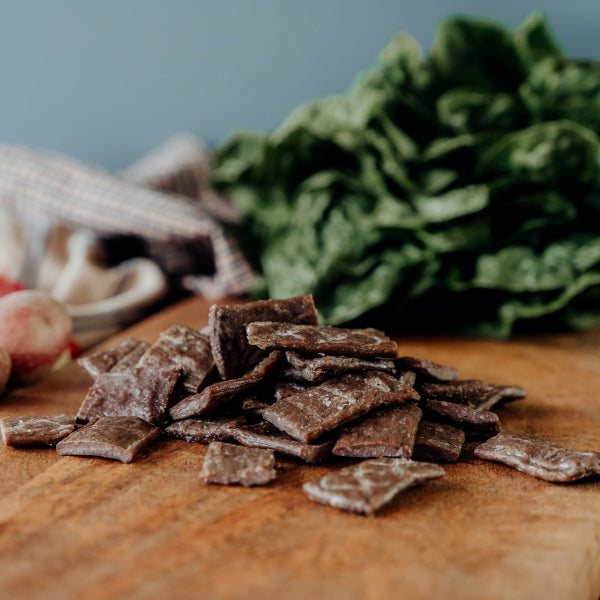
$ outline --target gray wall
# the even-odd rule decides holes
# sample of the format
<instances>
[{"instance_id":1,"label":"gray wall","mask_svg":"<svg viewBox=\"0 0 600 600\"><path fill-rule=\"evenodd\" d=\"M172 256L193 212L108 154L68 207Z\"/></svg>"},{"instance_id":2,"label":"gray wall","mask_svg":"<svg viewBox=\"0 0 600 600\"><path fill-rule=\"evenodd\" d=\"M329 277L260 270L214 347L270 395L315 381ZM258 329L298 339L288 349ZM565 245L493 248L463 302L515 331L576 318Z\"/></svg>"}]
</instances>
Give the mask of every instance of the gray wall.
<instances>
[{"instance_id":1,"label":"gray wall","mask_svg":"<svg viewBox=\"0 0 600 600\"><path fill-rule=\"evenodd\" d=\"M397 30L408 31L428 50L436 23L449 14L462 13L484 16L515 26L533 9L543 10L567 53L584 57L600 57L600 2L596 0L540 0L531 6L521 0L302 0L0 0L0 142L21 144L60 151L87 162L111 168L121 168L175 133L189 130L213 146L239 128L269 130L277 126L293 107L306 100L345 90L358 71L373 64L378 53Z\"/></svg>"}]
</instances>

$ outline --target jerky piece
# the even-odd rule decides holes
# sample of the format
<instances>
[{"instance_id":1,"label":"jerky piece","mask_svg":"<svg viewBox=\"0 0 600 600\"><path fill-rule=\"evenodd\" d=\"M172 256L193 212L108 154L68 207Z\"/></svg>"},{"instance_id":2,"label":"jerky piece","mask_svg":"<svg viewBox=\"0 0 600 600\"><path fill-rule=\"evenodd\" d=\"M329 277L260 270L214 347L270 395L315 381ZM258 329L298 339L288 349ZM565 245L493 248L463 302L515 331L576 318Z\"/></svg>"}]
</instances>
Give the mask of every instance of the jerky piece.
<instances>
[{"instance_id":1,"label":"jerky piece","mask_svg":"<svg viewBox=\"0 0 600 600\"><path fill-rule=\"evenodd\" d=\"M56 447L59 454L63 455L84 456L92 456L118 460L122 462L131 462L140 450L161 434L161 429L136 416L109 416L102 417L94 422L75 431L58 443Z\"/></svg>"},{"instance_id":2,"label":"jerky piece","mask_svg":"<svg viewBox=\"0 0 600 600\"><path fill-rule=\"evenodd\" d=\"M182 373L179 385L188 394L196 393L211 375L215 367L210 344L209 338L190 328L179 325L175 325L160 333L158 339L139 360L137 367L151 370L168 366L181 368Z\"/></svg>"},{"instance_id":3,"label":"jerky piece","mask_svg":"<svg viewBox=\"0 0 600 600\"><path fill-rule=\"evenodd\" d=\"M137 367L131 371L102 373L90 387L77 413L77 420L81 422L91 421L104 416L136 416L147 421L158 425L165 422L169 400L180 374L180 369L163 366L154 370L145 369Z\"/></svg>"},{"instance_id":4,"label":"jerky piece","mask_svg":"<svg viewBox=\"0 0 600 600\"><path fill-rule=\"evenodd\" d=\"M312 295L305 295L283 300L266 300L237 305L211 306L209 313L210 340L216 364L222 379L229 379L239 377L259 362L266 353L258 348L249 345L246 336L246 326L253 321L282 321L302 324L317 325L318 319Z\"/></svg>"},{"instance_id":5,"label":"jerky piece","mask_svg":"<svg viewBox=\"0 0 600 600\"><path fill-rule=\"evenodd\" d=\"M484 411L492 409L497 404L501 402L513 401L521 399L526 397L527 393L525 389L515 386L506 386L496 385L496 390L485 398L483 398L473 407L477 410Z\"/></svg>"},{"instance_id":6,"label":"jerky piece","mask_svg":"<svg viewBox=\"0 0 600 600\"><path fill-rule=\"evenodd\" d=\"M232 428L242 425L246 421L245 416L229 416L203 420L189 419L170 424L164 430L167 435L190 442L209 443L215 441L223 441L232 438Z\"/></svg>"},{"instance_id":7,"label":"jerky piece","mask_svg":"<svg viewBox=\"0 0 600 600\"><path fill-rule=\"evenodd\" d=\"M395 362L399 370L407 369L415 372L421 379L425 379L431 381L443 382L457 380L459 376L459 372L454 367L443 365L427 359L407 356L398 358Z\"/></svg>"},{"instance_id":8,"label":"jerky piece","mask_svg":"<svg viewBox=\"0 0 600 600\"><path fill-rule=\"evenodd\" d=\"M40 446L52 446L74 431L75 425L75 416L62 414L55 416L39 416L5 417L0 420L0 429L4 445L15 447Z\"/></svg>"},{"instance_id":9,"label":"jerky piece","mask_svg":"<svg viewBox=\"0 0 600 600\"><path fill-rule=\"evenodd\" d=\"M142 341L140 341L138 345L130 352L117 361L114 366L110 370L111 373L127 371L133 369L137 364L140 359L150 347L149 343Z\"/></svg>"},{"instance_id":10,"label":"jerky piece","mask_svg":"<svg viewBox=\"0 0 600 600\"><path fill-rule=\"evenodd\" d=\"M327 378L354 371L375 370L393 373L395 372L395 366L393 361L382 359L366 359L358 357L341 356L337 355L311 356L307 356L291 351L287 351L286 356L288 361L300 375L302 379L312 382L320 382Z\"/></svg>"},{"instance_id":11,"label":"jerky piece","mask_svg":"<svg viewBox=\"0 0 600 600\"><path fill-rule=\"evenodd\" d=\"M311 500L337 508L367 515L372 514L389 504L404 490L442 476L445 472L440 466L401 458L379 458L364 461L360 463L337 471L327 475L318 480L305 483L302 488Z\"/></svg>"},{"instance_id":12,"label":"jerky piece","mask_svg":"<svg viewBox=\"0 0 600 600\"><path fill-rule=\"evenodd\" d=\"M448 463L457 461L460 455L465 439L465 434L463 430L446 424L422 420L419 425L412 457L415 460L437 462L444 462Z\"/></svg>"},{"instance_id":13,"label":"jerky piece","mask_svg":"<svg viewBox=\"0 0 600 600\"><path fill-rule=\"evenodd\" d=\"M242 405L242 410L245 412L249 412L262 417L262 412L273 403L262 400L259 400L257 396L249 396L243 400Z\"/></svg>"},{"instance_id":14,"label":"jerky piece","mask_svg":"<svg viewBox=\"0 0 600 600\"><path fill-rule=\"evenodd\" d=\"M524 389L513 386L505 386L492 384L477 379L459 380L440 383L425 383L419 387L423 397L434 400L441 400L470 406L478 410L488 410L500 401L506 401L519 399L525 397L526 393Z\"/></svg>"},{"instance_id":15,"label":"jerky piece","mask_svg":"<svg viewBox=\"0 0 600 600\"><path fill-rule=\"evenodd\" d=\"M177 420L205 414L227 404L233 400L255 389L278 363L283 355L276 351L271 353L250 371L241 377L219 382L206 387L200 393L187 397L170 409L170 416L173 420Z\"/></svg>"},{"instance_id":16,"label":"jerky piece","mask_svg":"<svg viewBox=\"0 0 600 600\"><path fill-rule=\"evenodd\" d=\"M276 477L274 452L271 450L245 447L221 442L212 442L209 446L205 456L201 474L207 483L212 483L228 485L233 484L240 484L244 486L264 485Z\"/></svg>"},{"instance_id":17,"label":"jerky piece","mask_svg":"<svg viewBox=\"0 0 600 600\"><path fill-rule=\"evenodd\" d=\"M95 379L101 373L109 372L123 363L129 364L129 367L133 367L143 352L149 348L149 343L132 338L125 340L118 345L110 349L84 356L76 361L81 366ZM136 357L132 365L128 363L131 356Z\"/></svg>"},{"instance_id":18,"label":"jerky piece","mask_svg":"<svg viewBox=\"0 0 600 600\"><path fill-rule=\"evenodd\" d=\"M291 366L289 366L282 370L279 375L280 379L285 382L300 383L308 383L301 372L302 371Z\"/></svg>"},{"instance_id":19,"label":"jerky piece","mask_svg":"<svg viewBox=\"0 0 600 600\"><path fill-rule=\"evenodd\" d=\"M320 443L308 444L297 441L278 430L269 423L262 422L254 425L243 426L236 428L232 431L232 436L240 443L246 446L271 449L284 454L299 458L309 463L318 463L323 461L330 456L334 441L330 440L324 441Z\"/></svg>"},{"instance_id":20,"label":"jerky piece","mask_svg":"<svg viewBox=\"0 0 600 600\"><path fill-rule=\"evenodd\" d=\"M422 401L421 405L427 415L435 420L439 420L456 426L461 428L470 439L486 439L495 435L500 432L501 428L500 420L497 414L489 411L475 410L469 406L438 400L427 399Z\"/></svg>"},{"instance_id":21,"label":"jerky piece","mask_svg":"<svg viewBox=\"0 0 600 600\"><path fill-rule=\"evenodd\" d=\"M523 435L500 433L477 447L474 452L477 457L488 460L499 462L532 476L551 482L570 482L593 475L600 475L600 453L593 451L580 451L559 446L549 441L534 437Z\"/></svg>"},{"instance_id":22,"label":"jerky piece","mask_svg":"<svg viewBox=\"0 0 600 600\"><path fill-rule=\"evenodd\" d=\"M276 384L274 391L274 399L279 400L300 391L306 390L310 387L307 383L291 382L284 381Z\"/></svg>"},{"instance_id":23,"label":"jerky piece","mask_svg":"<svg viewBox=\"0 0 600 600\"><path fill-rule=\"evenodd\" d=\"M407 405L387 407L371 412L364 417L347 426L337 440L333 449L333 454L340 456L368 458L385 457L411 458L419 422L423 413L416 405L408 404Z\"/></svg>"},{"instance_id":24,"label":"jerky piece","mask_svg":"<svg viewBox=\"0 0 600 600\"><path fill-rule=\"evenodd\" d=\"M362 373L347 374L330 380L277 401L263 412L263 418L299 441L309 442L329 431L382 405L397 404L410 400L418 400L419 396L413 388L401 385L397 379L388 374L375 371Z\"/></svg>"},{"instance_id":25,"label":"jerky piece","mask_svg":"<svg viewBox=\"0 0 600 600\"><path fill-rule=\"evenodd\" d=\"M294 350L307 353L315 353L336 354L357 357L377 357L381 358L390 357L395 358L397 354L397 344L382 332L374 328L358 329L352 329L324 326L303 325L266 321L250 323L246 329L249 343L264 349L273 349Z\"/></svg>"},{"instance_id":26,"label":"jerky piece","mask_svg":"<svg viewBox=\"0 0 600 600\"><path fill-rule=\"evenodd\" d=\"M398 380L404 385L414 387L416 380L416 373L413 371L408 370L399 372L397 375Z\"/></svg>"}]
</instances>

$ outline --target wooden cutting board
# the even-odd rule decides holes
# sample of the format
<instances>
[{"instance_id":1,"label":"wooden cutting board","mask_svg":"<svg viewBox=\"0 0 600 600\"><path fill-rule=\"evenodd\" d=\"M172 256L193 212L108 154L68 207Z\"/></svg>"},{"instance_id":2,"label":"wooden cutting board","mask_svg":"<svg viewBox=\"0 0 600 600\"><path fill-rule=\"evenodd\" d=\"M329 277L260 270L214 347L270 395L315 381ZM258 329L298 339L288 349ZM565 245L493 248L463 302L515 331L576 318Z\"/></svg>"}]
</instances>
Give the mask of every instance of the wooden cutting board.
<instances>
[{"instance_id":1,"label":"wooden cutting board","mask_svg":"<svg viewBox=\"0 0 600 600\"><path fill-rule=\"evenodd\" d=\"M600 593L600 483L596 481L567 485L548 484L502 466L477 460L467 451L461 463L446 467L447 476L406 493L393 507L376 517L357 516L313 503L303 494L300 484L323 474L327 469L281 459L278 480L271 485L252 489L206 485L199 477L205 446L164 439L130 465L99 459L58 456L53 450L19 450L1 447L0 510L0 586L2 597L14 599L109 598L161 599L165 598L406 599L525 599L596 600ZM528 398L500 409L505 431L539 435L569 447L600 450L600 329L582 334L521 338L508 342L430 338L400 340L403 352L458 366L464 378L477 377L496 383L521 385L530 391ZM38 384L12 392L1 401L0 415L74 413L91 381L72 363ZM129 334L152 342L159 331L176 322L198 328L206 324L208 302L193 298L164 311L103 344L108 347Z\"/></svg>"}]
</instances>

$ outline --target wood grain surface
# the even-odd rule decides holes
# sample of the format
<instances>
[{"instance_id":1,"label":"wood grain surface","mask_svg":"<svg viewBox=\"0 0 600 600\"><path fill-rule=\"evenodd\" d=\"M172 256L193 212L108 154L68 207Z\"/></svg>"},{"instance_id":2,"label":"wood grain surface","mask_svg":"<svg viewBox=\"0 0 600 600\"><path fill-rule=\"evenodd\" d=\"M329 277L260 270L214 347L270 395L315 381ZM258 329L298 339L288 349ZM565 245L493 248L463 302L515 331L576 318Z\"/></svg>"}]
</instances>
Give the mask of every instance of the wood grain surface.
<instances>
[{"instance_id":1,"label":"wood grain surface","mask_svg":"<svg viewBox=\"0 0 600 600\"><path fill-rule=\"evenodd\" d=\"M499 465L475 459L469 449L459 464L446 466L447 476L404 494L392 507L376 517L362 517L315 504L305 497L300 484L323 474L330 467L302 465L292 460L279 459L279 478L268 486L253 489L206 485L199 477L205 446L164 439L128 465L101 459L58 456L54 450L18 450L0 447L0 586L2 598L21 599L179 598L392 599L519 599L596 600L600 593L600 483L596 481L566 485L548 484ZM538 435L569 447L600 450L600 329L588 333L521 338L508 342L430 338L399 339L403 352L458 366L463 377L478 377L495 383L523 385L529 392L527 399L501 408L505 431ZM73 363L38 384L13 391L1 401L0 416L75 412L91 380ZM152 342L159 331L176 322L199 328L207 322L208 302L193 298L166 310L103 344L107 346L130 334Z\"/></svg>"}]
</instances>

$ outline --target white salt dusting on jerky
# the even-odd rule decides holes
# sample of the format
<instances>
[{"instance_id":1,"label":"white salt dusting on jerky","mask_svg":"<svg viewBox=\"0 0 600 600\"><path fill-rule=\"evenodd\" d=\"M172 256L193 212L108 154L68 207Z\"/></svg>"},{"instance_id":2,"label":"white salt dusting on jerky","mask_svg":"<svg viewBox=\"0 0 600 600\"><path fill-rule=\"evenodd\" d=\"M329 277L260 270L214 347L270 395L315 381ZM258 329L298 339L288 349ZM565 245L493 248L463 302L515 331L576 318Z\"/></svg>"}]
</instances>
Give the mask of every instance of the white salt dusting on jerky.
<instances>
[{"instance_id":1,"label":"white salt dusting on jerky","mask_svg":"<svg viewBox=\"0 0 600 600\"><path fill-rule=\"evenodd\" d=\"M75 430L75 416L63 414L55 416L37 416L5 417L0 420L0 429L4 445L15 447L44 446L53 446Z\"/></svg>"},{"instance_id":2,"label":"white salt dusting on jerky","mask_svg":"<svg viewBox=\"0 0 600 600\"><path fill-rule=\"evenodd\" d=\"M499 462L532 476L551 482L570 482L594 475L600 475L600 453L593 451L581 451L569 448L565 448L546 440L531 436L500 433L477 447L473 453L479 458Z\"/></svg>"},{"instance_id":3,"label":"white salt dusting on jerky","mask_svg":"<svg viewBox=\"0 0 600 600\"><path fill-rule=\"evenodd\" d=\"M265 449L253 448L220 442L212 442L209 446L205 456L201 474L207 483L211 483L224 485L239 484L245 486L263 485L276 478L274 451Z\"/></svg>"},{"instance_id":4,"label":"white salt dusting on jerky","mask_svg":"<svg viewBox=\"0 0 600 600\"><path fill-rule=\"evenodd\" d=\"M123 462L131 462L142 448L161 435L161 430L157 427L140 418L133 416L108 416L100 419L75 431L58 443L56 447L58 454L76 456L91 456L111 459Z\"/></svg>"},{"instance_id":5,"label":"white salt dusting on jerky","mask_svg":"<svg viewBox=\"0 0 600 600\"><path fill-rule=\"evenodd\" d=\"M305 483L302 488L311 500L337 508L362 514L370 515L390 504L401 493L409 488L439 477L445 473L441 467L435 464L418 462L401 458L378 458L364 461L326 475L318 480Z\"/></svg>"},{"instance_id":6,"label":"white salt dusting on jerky","mask_svg":"<svg viewBox=\"0 0 600 600\"><path fill-rule=\"evenodd\" d=\"M224 441L232 438L232 428L242 425L246 420L244 416L231 416L219 417L212 419L187 419L170 424L164 430L167 435L190 442L209 443L213 441Z\"/></svg>"},{"instance_id":7,"label":"white salt dusting on jerky","mask_svg":"<svg viewBox=\"0 0 600 600\"><path fill-rule=\"evenodd\" d=\"M310 463L320 463L330 456L334 440L328 440L318 443L311 444L299 442L264 421L256 424L238 427L231 430L231 436L237 441L245 446L271 449L281 453L298 458Z\"/></svg>"},{"instance_id":8,"label":"white salt dusting on jerky","mask_svg":"<svg viewBox=\"0 0 600 600\"><path fill-rule=\"evenodd\" d=\"M404 386L390 374L374 371L355 373L341 376L279 400L263 411L262 416L278 428L299 441L309 442L347 422L364 414L377 407L390 404L397 404L410 400L418 400L419 396L412 387Z\"/></svg>"},{"instance_id":9,"label":"white salt dusting on jerky","mask_svg":"<svg viewBox=\"0 0 600 600\"><path fill-rule=\"evenodd\" d=\"M300 325L292 323L268 322L252 322L246 329L249 343L263 349L293 350L306 353L321 353L357 357L396 358L398 350L397 344L381 331L372 328L358 329L349 329L337 327L304 325Z\"/></svg>"}]
</instances>

